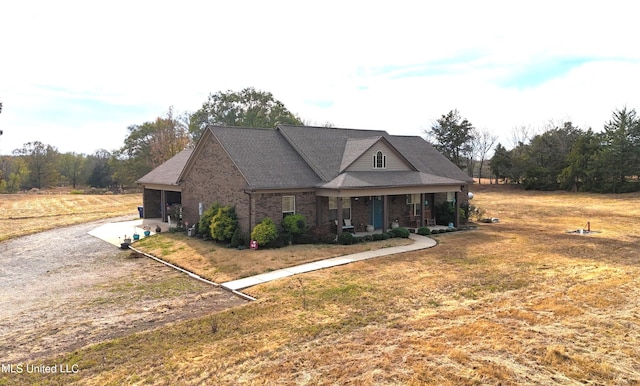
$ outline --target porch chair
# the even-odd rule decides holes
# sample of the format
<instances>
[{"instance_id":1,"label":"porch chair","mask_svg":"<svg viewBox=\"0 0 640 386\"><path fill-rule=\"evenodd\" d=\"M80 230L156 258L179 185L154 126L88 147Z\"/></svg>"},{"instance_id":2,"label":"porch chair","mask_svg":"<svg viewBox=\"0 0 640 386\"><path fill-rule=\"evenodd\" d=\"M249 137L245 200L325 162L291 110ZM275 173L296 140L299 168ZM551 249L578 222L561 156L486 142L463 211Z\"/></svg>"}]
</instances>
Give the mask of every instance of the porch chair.
<instances>
[{"instance_id":1,"label":"porch chair","mask_svg":"<svg viewBox=\"0 0 640 386\"><path fill-rule=\"evenodd\" d=\"M434 226L436 225L435 218L427 218L426 221L426 225L429 226Z\"/></svg>"},{"instance_id":2,"label":"porch chair","mask_svg":"<svg viewBox=\"0 0 640 386\"><path fill-rule=\"evenodd\" d=\"M342 230L345 231L352 233L356 233L355 232L354 226L351 223L351 219L344 219L344 225L342 226ZM336 219L335 222L336 227L338 226L338 222Z\"/></svg>"}]
</instances>

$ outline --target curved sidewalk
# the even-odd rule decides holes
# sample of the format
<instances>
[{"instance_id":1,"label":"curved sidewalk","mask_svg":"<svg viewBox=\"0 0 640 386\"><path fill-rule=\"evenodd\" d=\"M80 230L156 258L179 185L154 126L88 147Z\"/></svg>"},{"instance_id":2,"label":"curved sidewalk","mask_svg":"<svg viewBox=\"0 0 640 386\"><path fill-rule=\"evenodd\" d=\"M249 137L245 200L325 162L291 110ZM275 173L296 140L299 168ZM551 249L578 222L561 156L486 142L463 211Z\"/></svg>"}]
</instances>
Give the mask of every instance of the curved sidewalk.
<instances>
[{"instance_id":1,"label":"curved sidewalk","mask_svg":"<svg viewBox=\"0 0 640 386\"><path fill-rule=\"evenodd\" d=\"M411 234L410 237L415 242L409 245L385 248L332 258L277 270L266 273L231 281L220 284L222 287L231 291L235 291L282 278L292 276L298 274L337 266L378 257L400 253L425 249L435 246L437 243L434 239L416 234Z\"/></svg>"}]
</instances>

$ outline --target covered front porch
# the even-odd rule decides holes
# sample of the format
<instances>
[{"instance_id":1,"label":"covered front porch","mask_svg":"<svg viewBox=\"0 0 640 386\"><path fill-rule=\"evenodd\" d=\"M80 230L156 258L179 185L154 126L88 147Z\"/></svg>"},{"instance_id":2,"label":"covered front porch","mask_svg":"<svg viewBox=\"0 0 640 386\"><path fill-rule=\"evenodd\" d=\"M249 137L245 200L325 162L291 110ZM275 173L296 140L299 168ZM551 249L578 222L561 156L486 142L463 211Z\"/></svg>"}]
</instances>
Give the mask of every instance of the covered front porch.
<instances>
[{"instance_id":1,"label":"covered front porch","mask_svg":"<svg viewBox=\"0 0 640 386\"><path fill-rule=\"evenodd\" d=\"M384 232L396 226L415 229L424 226L434 229L438 226L446 229L451 221L456 228L460 223L460 205L466 202L466 191L465 186L445 186L438 189L398 189L394 190L390 189L369 190L365 192L353 191L331 192L335 194L329 196L330 192L322 192L317 196L318 210L318 225L328 221L338 235L345 231L363 235ZM452 220L437 219L436 207L445 202L449 202L453 205L455 212Z\"/></svg>"}]
</instances>

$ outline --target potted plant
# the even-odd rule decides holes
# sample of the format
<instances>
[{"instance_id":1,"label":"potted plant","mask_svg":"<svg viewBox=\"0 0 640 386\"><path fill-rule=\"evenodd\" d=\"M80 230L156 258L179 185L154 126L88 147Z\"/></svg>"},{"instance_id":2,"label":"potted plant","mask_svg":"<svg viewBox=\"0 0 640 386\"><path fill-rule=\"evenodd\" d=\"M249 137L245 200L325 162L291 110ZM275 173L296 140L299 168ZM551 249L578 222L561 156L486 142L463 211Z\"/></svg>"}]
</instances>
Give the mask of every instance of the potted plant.
<instances>
[{"instance_id":1,"label":"potted plant","mask_svg":"<svg viewBox=\"0 0 640 386\"><path fill-rule=\"evenodd\" d=\"M150 226L148 225L144 225L143 230L144 228L144 232L143 232L145 237L151 236L150 235Z\"/></svg>"},{"instance_id":2,"label":"potted plant","mask_svg":"<svg viewBox=\"0 0 640 386\"><path fill-rule=\"evenodd\" d=\"M129 238L125 233L124 238L122 243L121 241L121 248L123 249L127 249L131 243L131 238Z\"/></svg>"},{"instance_id":3,"label":"potted plant","mask_svg":"<svg viewBox=\"0 0 640 386\"><path fill-rule=\"evenodd\" d=\"M374 230L374 226L370 224L369 223L366 227L366 231L369 232L373 232Z\"/></svg>"}]
</instances>

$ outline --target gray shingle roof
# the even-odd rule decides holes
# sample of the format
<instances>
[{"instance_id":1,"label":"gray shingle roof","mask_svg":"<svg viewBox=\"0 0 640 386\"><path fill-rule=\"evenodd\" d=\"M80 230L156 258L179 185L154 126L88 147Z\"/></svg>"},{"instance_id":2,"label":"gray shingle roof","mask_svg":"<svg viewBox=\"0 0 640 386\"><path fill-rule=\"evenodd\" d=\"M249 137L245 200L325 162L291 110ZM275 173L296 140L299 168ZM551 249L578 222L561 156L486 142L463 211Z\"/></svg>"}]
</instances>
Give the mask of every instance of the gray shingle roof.
<instances>
[{"instance_id":1,"label":"gray shingle roof","mask_svg":"<svg viewBox=\"0 0 640 386\"><path fill-rule=\"evenodd\" d=\"M420 172L436 176L444 177L467 183L473 181L470 177L451 162L420 136L399 136L389 135L386 131L294 126L281 125L277 127L294 147L301 153L303 157L325 182L331 181L341 173L344 153L348 145L359 150L369 141L377 137L383 137Z\"/></svg>"},{"instance_id":2,"label":"gray shingle roof","mask_svg":"<svg viewBox=\"0 0 640 386\"><path fill-rule=\"evenodd\" d=\"M360 139L348 138L346 143L340 168L340 173L344 170L360 157L364 153L382 138L380 135L376 137L371 137Z\"/></svg>"},{"instance_id":3,"label":"gray shingle roof","mask_svg":"<svg viewBox=\"0 0 640 386\"><path fill-rule=\"evenodd\" d=\"M433 185L447 185L473 182L470 178L420 136L393 136L384 131L279 125L277 129L270 129L212 126L208 128L229 155L245 178L250 189L328 188L333 189ZM380 140L387 140L417 171L391 171L345 172L342 171ZM192 149L186 149L142 177L138 182L142 184L178 185L180 176L192 153Z\"/></svg>"},{"instance_id":4,"label":"gray shingle roof","mask_svg":"<svg viewBox=\"0 0 640 386\"><path fill-rule=\"evenodd\" d=\"M322 184L318 187L332 189L340 189L351 188L355 189L362 188L366 188L412 186L437 185L456 185L460 184L460 180L443 177L421 172L411 171L361 171L357 172L346 172L339 175L331 181Z\"/></svg>"},{"instance_id":5,"label":"gray shingle roof","mask_svg":"<svg viewBox=\"0 0 640 386\"><path fill-rule=\"evenodd\" d=\"M302 158L278 131L271 129L245 128L217 126L211 126L210 129L243 174L248 183L248 187L253 189L278 188L308 188L313 187L321 181L317 174L306 164Z\"/></svg>"},{"instance_id":6,"label":"gray shingle roof","mask_svg":"<svg viewBox=\"0 0 640 386\"><path fill-rule=\"evenodd\" d=\"M192 153L193 149L185 149L177 154L148 173L139 179L136 183L145 184L170 185L178 185L178 179L188 160Z\"/></svg>"}]
</instances>

